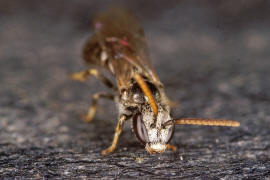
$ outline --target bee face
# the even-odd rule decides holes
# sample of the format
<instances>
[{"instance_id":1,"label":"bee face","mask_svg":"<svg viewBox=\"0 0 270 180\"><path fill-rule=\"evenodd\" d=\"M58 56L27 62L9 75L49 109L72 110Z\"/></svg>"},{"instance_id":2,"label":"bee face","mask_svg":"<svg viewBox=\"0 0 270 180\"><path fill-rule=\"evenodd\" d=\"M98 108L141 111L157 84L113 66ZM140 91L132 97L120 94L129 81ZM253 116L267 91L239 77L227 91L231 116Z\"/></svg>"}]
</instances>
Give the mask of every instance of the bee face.
<instances>
[{"instance_id":1,"label":"bee face","mask_svg":"<svg viewBox=\"0 0 270 180\"><path fill-rule=\"evenodd\" d=\"M174 124L170 124L165 126L165 123L171 120L171 118L168 112L167 111L163 111L159 112L158 116L156 118L154 115L151 111L145 112L147 111L143 111L143 113L137 113L133 118L133 129L136 136L141 142L143 144L144 144L146 149L150 154L155 153L161 153L165 151L168 143L172 137L173 136L174 128Z\"/></svg>"}]
</instances>

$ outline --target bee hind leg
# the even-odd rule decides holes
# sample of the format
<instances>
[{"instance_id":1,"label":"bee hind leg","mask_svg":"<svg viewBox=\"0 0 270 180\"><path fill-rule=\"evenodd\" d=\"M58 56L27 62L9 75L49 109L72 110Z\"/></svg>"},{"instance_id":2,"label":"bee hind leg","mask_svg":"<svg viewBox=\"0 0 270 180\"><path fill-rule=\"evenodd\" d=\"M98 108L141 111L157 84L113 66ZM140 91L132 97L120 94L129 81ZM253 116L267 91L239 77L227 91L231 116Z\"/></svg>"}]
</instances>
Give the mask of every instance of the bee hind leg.
<instances>
[{"instance_id":1,"label":"bee hind leg","mask_svg":"<svg viewBox=\"0 0 270 180\"><path fill-rule=\"evenodd\" d=\"M82 117L84 122L90 123L93 119L95 115L96 112L98 99L102 97L103 98L109 99L112 100L114 99L114 95L106 93L96 93L94 95L93 94L92 103L89 109L87 114Z\"/></svg>"},{"instance_id":2,"label":"bee hind leg","mask_svg":"<svg viewBox=\"0 0 270 180\"><path fill-rule=\"evenodd\" d=\"M115 149L117 145L119 138L120 134L122 133L123 127L124 122L128 119L127 118L125 115L122 115L119 119L115 129L114 137L112 142L111 146L101 152L102 155L106 155L113 152Z\"/></svg>"},{"instance_id":3,"label":"bee hind leg","mask_svg":"<svg viewBox=\"0 0 270 180\"><path fill-rule=\"evenodd\" d=\"M78 81L85 82L88 76L94 76L102 82L109 88L116 90L116 88L112 82L106 77L101 74L97 69L90 69L88 70L79 72L71 74L71 76L70 76L72 80L76 80Z\"/></svg>"}]
</instances>

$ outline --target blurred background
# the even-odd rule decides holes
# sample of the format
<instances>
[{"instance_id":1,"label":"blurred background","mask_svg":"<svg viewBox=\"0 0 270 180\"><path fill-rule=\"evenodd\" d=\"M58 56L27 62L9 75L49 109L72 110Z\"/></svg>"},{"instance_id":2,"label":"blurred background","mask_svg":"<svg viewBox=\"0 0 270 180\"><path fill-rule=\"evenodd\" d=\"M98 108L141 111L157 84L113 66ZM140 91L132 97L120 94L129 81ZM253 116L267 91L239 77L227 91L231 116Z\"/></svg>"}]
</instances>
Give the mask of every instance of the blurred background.
<instances>
[{"instance_id":1,"label":"blurred background","mask_svg":"<svg viewBox=\"0 0 270 180\"><path fill-rule=\"evenodd\" d=\"M248 175L247 177L262 177L270 174L269 170L270 136L269 126L270 118L270 74L269 70L270 64L270 0L227 0L215 1L205 0L199 1L191 0L151 1L73 0L42 1L32 0L24 1L18 0L8 1L0 0L0 156L1 172L4 177L16 177L23 173L25 178L39 175L43 177L75 177L76 173L83 177L94 176L120 177L123 173L118 163L122 162L127 166L127 161L133 166L137 157L143 157L145 163L142 167L126 170L133 175L121 177L134 177L140 173L148 177L169 175L173 177L197 177L207 170L201 168L215 169L212 177L233 177L237 174ZM85 83L74 82L69 79L69 73L87 69L81 57L82 47L92 33L91 21L95 14L117 4L130 8L139 18L144 28L153 64L167 91L168 95L177 105L173 112L173 117L196 117L234 119L242 122L239 129L210 127L178 127L172 143L182 148L173 157L169 154L159 157L171 167L176 167L171 169L152 169L152 164L159 164L160 158L148 156L139 144L128 126L115 156L103 158L98 153L110 144L117 115L117 110L113 103L101 100L95 121L89 125L81 122L80 117L89 107L93 93L108 90L94 78ZM230 172L230 176L218 173L220 169ZM74 166L70 164L68 158L79 162ZM83 167L81 170L75 169L78 164ZM239 166L247 169L241 170L234 169ZM105 172L112 168L116 173ZM34 165L26 164L33 161L38 163ZM52 161L56 164L45 165ZM119 156L127 158L119 160ZM184 161L179 160L183 155ZM182 167L186 171L179 171ZM193 168L198 170L197 175ZM60 157L55 159L55 154ZM83 159L88 159L84 164Z\"/></svg>"}]
</instances>

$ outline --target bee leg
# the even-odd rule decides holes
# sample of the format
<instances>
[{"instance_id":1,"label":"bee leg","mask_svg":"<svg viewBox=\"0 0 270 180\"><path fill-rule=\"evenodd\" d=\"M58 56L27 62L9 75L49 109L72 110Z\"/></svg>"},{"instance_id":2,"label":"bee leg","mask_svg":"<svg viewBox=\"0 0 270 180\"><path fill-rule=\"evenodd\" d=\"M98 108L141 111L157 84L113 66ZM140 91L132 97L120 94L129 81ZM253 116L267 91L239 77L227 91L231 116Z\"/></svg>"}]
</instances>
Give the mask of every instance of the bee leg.
<instances>
[{"instance_id":1,"label":"bee leg","mask_svg":"<svg viewBox=\"0 0 270 180\"><path fill-rule=\"evenodd\" d=\"M116 88L112 82L107 78L100 73L99 72L97 69L90 69L88 70L79 72L71 74L71 79L73 80L82 81L80 82L85 82L87 77L90 76L94 76L101 81L108 87L113 89L116 90Z\"/></svg>"},{"instance_id":2,"label":"bee leg","mask_svg":"<svg viewBox=\"0 0 270 180\"><path fill-rule=\"evenodd\" d=\"M171 108L175 108L179 106L179 103L170 99L168 101L169 105Z\"/></svg>"},{"instance_id":3,"label":"bee leg","mask_svg":"<svg viewBox=\"0 0 270 180\"><path fill-rule=\"evenodd\" d=\"M124 123L127 119L128 118L124 115L122 115L119 120L116 126L115 131L114 137L112 143L110 147L106 149L101 152L102 155L106 155L113 152L115 149L117 145L119 137L123 129L123 125Z\"/></svg>"},{"instance_id":4,"label":"bee leg","mask_svg":"<svg viewBox=\"0 0 270 180\"><path fill-rule=\"evenodd\" d=\"M167 144L167 148L173 151L174 153L177 149L177 147L169 144Z\"/></svg>"},{"instance_id":5,"label":"bee leg","mask_svg":"<svg viewBox=\"0 0 270 180\"><path fill-rule=\"evenodd\" d=\"M83 120L88 123L92 121L94 117L96 112L97 104L98 100L100 97L113 100L114 99L114 95L106 93L96 93L93 95L92 102L92 103L89 109L87 114L83 116Z\"/></svg>"}]
</instances>

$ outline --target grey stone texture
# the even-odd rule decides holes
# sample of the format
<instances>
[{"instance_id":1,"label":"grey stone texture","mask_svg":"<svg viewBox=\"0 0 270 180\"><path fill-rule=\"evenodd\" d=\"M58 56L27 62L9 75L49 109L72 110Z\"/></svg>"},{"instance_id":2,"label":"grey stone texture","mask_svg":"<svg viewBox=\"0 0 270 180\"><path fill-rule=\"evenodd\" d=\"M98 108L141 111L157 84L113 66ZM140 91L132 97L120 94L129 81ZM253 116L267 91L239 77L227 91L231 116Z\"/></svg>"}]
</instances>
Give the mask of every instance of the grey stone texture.
<instances>
[{"instance_id":1,"label":"grey stone texture","mask_svg":"<svg viewBox=\"0 0 270 180\"><path fill-rule=\"evenodd\" d=\"M240 128L221 127L177 126L172 144L178 146L177 152L167 151L160 155L149 155L139 143L130 128L130 124L126 125L118 147L114 154L104 157L99 153L111 143L116 122L117 110L114 103L104 100L100 101L96 117L90 125L82 122L80 116L87 111L91 101L91 96L98 91L110 91L94 78L84 83L74 82L69 79L70 73L90 68L81 59L81 50L88 37L92 35L91 22L94 14L117 2L107 0L57 1L16 0L12 1L0 1L0 179L52 179L101 179L163 179L167 178L184 179L270 179L270 30L270 1L186 1L119 1L132 9L141 21L144 27L153 63L158 75L164 84L168 95L177 104L172 113L174 117L193 117L218 118L238 120L241 124Z\"/></svg>"}]
</instances>

